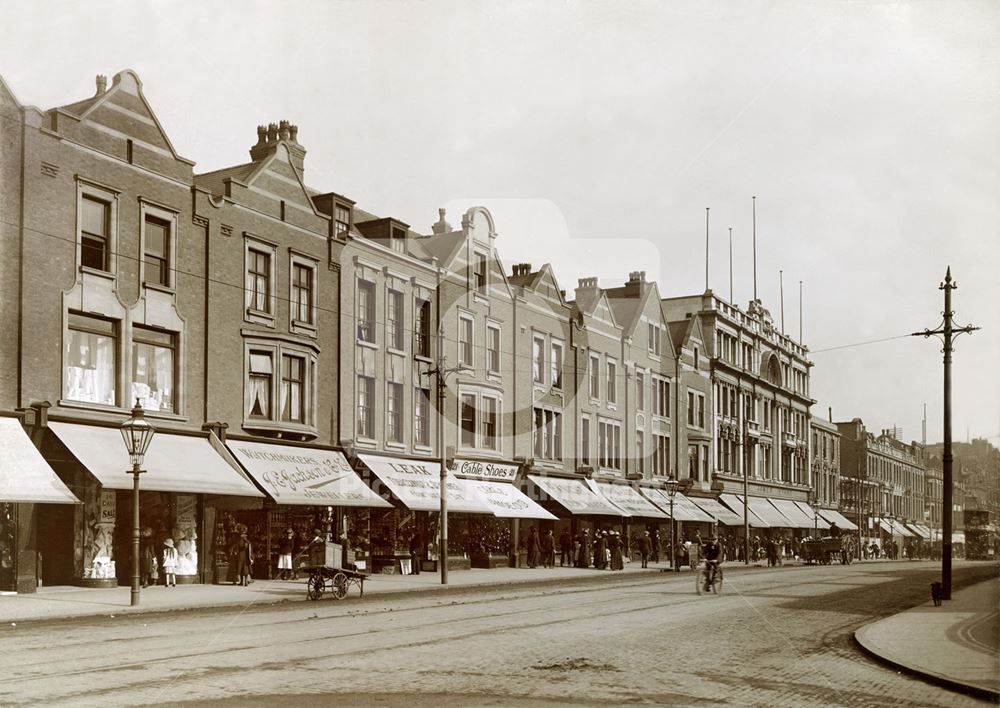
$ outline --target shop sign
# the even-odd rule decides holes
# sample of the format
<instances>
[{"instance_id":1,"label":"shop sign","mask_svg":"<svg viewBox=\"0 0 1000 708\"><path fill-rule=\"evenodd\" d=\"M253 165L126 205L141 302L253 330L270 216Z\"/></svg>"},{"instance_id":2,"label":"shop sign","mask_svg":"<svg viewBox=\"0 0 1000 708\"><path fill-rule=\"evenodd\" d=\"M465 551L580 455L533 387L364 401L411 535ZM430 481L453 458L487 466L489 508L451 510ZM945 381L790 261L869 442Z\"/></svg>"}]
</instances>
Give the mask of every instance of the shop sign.
<instances>
[{"instance_id":1,"label":"shop sign","mask_svg":"<svg viewBox=\"0 0 1000 708\"><path fill-rule=\"evenodd\" d=\"M185 494L177 494L176 499L176 526L187 526L195 524L196 516L196 496Z\"/></svg>"},{"instance_id":2,"label":"shop sign","mask_svg":"<svg viewBox=\"0 0 1000 708\"><path fill-rule=\"evenodd\" d=\"M518 467L515 465L457 459L455 470L457 477L472 478L496 481L513 482L517 475Z\"/></svg>"},{"instance_id":3,"label":"shop sign","mask_svg":"<svg viewBox=\"0 0 1000 708\"><path fill-rule=\"evenodd\" d=\"M270 496L279 504L387 507L391 506L363 483L342 453L335 451L288 447L252 442L231 442L226 445Z\"/></svg>"},{"instance_id":4,"label":"shop sign","mask_svg":"<svg viewBox=\"0 0 1000 708\"><path fill-rule=\"evenodd\" d=\"M102 489L99 502L99 523L114 523L116 519L116 491L111 489Z\"/></svg>"},{"instance_id":5,"label":"shop sign","mask_svg":"<svg viewBox=\"0 0 1000 708\"><path fill-rule=\"evenodd\" d=\"M439 508L440 492L440 467L437 463L366 455L359 455L360 459L376 474L405 505L412 509L425 510L435 510ZM446 478L446 494L451 510L476 513L488 512L487 507L476 499L471 491L449 472Z\"/></svg>"}]
</instances>

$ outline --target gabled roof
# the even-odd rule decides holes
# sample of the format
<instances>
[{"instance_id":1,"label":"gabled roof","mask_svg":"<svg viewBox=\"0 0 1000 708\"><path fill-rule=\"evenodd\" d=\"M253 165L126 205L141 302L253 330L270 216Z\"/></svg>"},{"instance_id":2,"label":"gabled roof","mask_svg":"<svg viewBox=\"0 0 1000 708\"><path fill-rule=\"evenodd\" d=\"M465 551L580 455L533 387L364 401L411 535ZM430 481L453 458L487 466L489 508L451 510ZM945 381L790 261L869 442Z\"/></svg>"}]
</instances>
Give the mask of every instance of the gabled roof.
<instances>
[{"instance_id":1,"label":"gabled roof","mask_svg":"<svg viewBox=\"0 0 1000 708\"><path fill-rule=\"evenodd\" d=\"M679 353L684 345L688 344L693 338L697 338L704 343L704 337L699 318L697 316L693 316L684 320L669 322L668 325L675 351Z\"/></svg>"},{"instance_id":2,"label":"gabled roof","mask_svg":"<svg viewBox=\"0 0 1000 708\"><path fill-rule=\"evenodd\" d=\"M614 328L622 328L617 318L615 312L605 291L599 288L586 289L586 291L572 303L578 312L582 314L584 318L588 318L599 319L598 311L602 304L608 315L607 320Z\"/></svg>"},{"instance_id":3,"label":"gabled roof","mask_svg":"<svg viewBox=\"0 0 1000 708\"><path fill-rule=\"evenodd\" d=\"M655 282L642 281L637 292L634 284L606 290L609 300L612 304L618 321L622 323L623 332L624 336L633 336L637 328L647 304L650 299L655 299L658 310L660 306L660 300L658 288ZM661 318L665 320L661 309Z\"/></svg>"},{"instance_id":4,"label":"gabled roof","mask_svg":"<svg viewBox=\"0 0 1000 708\"><path fill-rule=\"evenodd\" d=\"M225 190L224 182L228 179L234 179L250 187L259 178L267 172L271 165L278 161L285 163L293 174L300 190L301 196L301 203L309 207L315 215L329 218L318 210L312 198L312 194L305 184L301 173L292 162L290 150L284 142L280 142L270 154L256 162L247 163L195 176L196 185L208 189L215 195L224 194ZM278 159L283 154L286 160Z\"/></svg>"},{"instance_id":5,"label":"gabled roof","mask_svg":"<svg viewBox=\"0 0 1000 708\"><path fill-rule=\"evenodd\" d=\"M457 256L467 239L462 229L449 232L424 236L419 236L413 240L419 244L422 249L432 257L437 258L439 266L447 269Z\"/></svg>"},{"instance_id":6,"label":"gabled roof","mask_svg":"<svg viewBox=\"0 0 1000 708\"><path fill-rule=\"evenodd\" d=\"M539 270L518 275L513 275L509 276L508 280L510 284L518 286L531 290L537 290L547 279L562 305L568 305L555 277L551 264L545 263Z\"/></svg>"},{"instance_id":7,"label":"gabled roof","mask_svg":"<svg viewBox=\"0 0 1000 708\"><path fill-rule=\"evenodd\" d=\"M117 94L122 93L136 97L142 106L142 111L147 115L143 117L153 122L164 145L175 159L193 165L194 162L180 156L175 149L153 110L146 99L142 90L142 83L134 70L126 69L114 75L110 87L94 96L83 100L57 107L53 110L64 112L77 117L82 121L93 120L93 115L98 109L106 104L112 104L121 110L123 106L112 100Z\"/></svg>"},{"instance_id":8,"label":"gabled roof","mask_svg":"<svg viewBox=\"0 0 1000 708\"><path fill-rule=\"evenodd\" d=\"M203 188L215 195L223 194L225 190L224 182L228 179L232 179L245 184L254 167L253 162L209 172L195 175L194 179L196 186Z\"/></svg>"}]
</instances>

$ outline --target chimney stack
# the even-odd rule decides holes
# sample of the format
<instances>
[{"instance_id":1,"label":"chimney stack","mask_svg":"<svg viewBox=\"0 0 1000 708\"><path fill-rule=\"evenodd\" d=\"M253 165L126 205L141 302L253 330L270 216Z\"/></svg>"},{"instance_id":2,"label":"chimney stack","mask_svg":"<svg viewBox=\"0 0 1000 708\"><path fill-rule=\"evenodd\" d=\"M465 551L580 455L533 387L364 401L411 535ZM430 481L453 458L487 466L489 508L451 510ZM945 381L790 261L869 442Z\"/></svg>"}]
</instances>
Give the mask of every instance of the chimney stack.
<instances>
[{"instance_id":1,"label":"chimney stack","mask_svg":"<svg viewBox=\"0 0 1000 708\"><path fill-rule=\"evenodd\" d=\"M107 77L104 75L96 75L96 92L95 96L99 96L106 92L107 88Z\"/></svg>"},{"instance_id":2,"label":"chimney stack","mask_svg":"<svg viewBox=\"0 0 1000 708\"><path fill-rule=\"evenodd\" d=\"M278 123L271 123L266 126L257 126L257 142L250 150L252 162L259 162L273 154L280 143L284 143L288 149L291 163L301 175L304 171L304 158L307 151L297 142L298 127L292 124L287 120L282 120Z\"/></svg>"},{"instance_id":3,"label":"chimney stack","mask_svg":"<svg viewBox=\"0 0 1000 708\"><path fill-rule=\"evenodd\" d=\"M449 233L452 229L451 225L446 221L445 216L446 212L445 208L438 208L439 216L439 220L432 225L432 232L435 234Z\"/></svg>"}]
</instances>

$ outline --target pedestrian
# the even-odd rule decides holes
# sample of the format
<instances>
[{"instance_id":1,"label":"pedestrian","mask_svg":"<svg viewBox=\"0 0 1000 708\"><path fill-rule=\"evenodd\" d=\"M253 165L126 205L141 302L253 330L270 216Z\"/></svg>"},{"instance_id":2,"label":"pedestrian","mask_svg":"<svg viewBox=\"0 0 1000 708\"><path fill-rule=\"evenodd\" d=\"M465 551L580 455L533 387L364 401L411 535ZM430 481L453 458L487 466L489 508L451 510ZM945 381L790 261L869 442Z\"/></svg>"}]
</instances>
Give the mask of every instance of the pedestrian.
<instances>
[{"instance_id":1,"label":"pedestrian","mask_svg":"<svg viewBox=\"0 0 1000 708\"><path fill-rule=\"evenodd\" d=\"M293 558L295 551L295 533L292 528L288 528L284 537L279 545L279 553L277 569L281 580L288 580L292 578L293 570Z\"/></svg>"},{"instance_id":2,"label":"pedestrian","mask_svg":"<svg viewBox=\"0 0 1000 708\"><path fill-rule=\"evenodd\" d=\"M608 545L610 553L610 568L612 571L623 570L624 566L623 561L621 539L617 531L611 531L608 541Z\"/></svg>"},{"instance_id":3,"label":"pedestrian","mask_svg":"<svg viewBox=\"0 0 1000 708\"><path fill-rule=\"evenodd\" d=\"M651 547L652 545L651 558L652 562L656 563L660 563L660 541L658 532L655 528L651 535Z\"/></svg>"},{"instance_id":4,"label":"pedestrian","mask_svg":"<svg viewBox=\"0 0 1000 708\"><path fill-rule=\"evenodd\" d=\"M246 527L242 526L243 529L236 539L234 545L234 550L236 571L236 575L239 585L246 586L253 582L251 578L252 564L252 547L247 535Z\"/></svg>"},{"instance_id":5,"label":"pedestrian","mask_svg":"<svg viewBox=\"0 0 1000 708\"><path fill-rule=\"evenodd\" d=\"M420 575L423 552L423 540L419 532L415 532L410 536L409 547L409 551L411 564L410 575Z\"/></svg>"},{"instance_id":6,"label":"pedestrian","mask_svg":"<svg viewBox=\"0 0 1000 708\"><path fill-rule=\"evenodd\" d=\"M568 564L573 565L573 560L572 555L574 548L573 540L568 530L564 530L559 537L560 559L560 567L564 566Z\"/></svg>"},{"instance_id":7,"label":"pedestrian","mask_svg":"<svg viewBox=\"0 0 1000 708\"><path fill-rule=\"evenodd\" d=\"M767 543L766 545L767 561L769 567L773 567L777 565L777 559L778 545L773 537L768 537Z\"/></svg>"},{"instance_id":8,"label":"pedestrian","mask_svg":"<svg viewBox=\"0 0 1000 708\"><path fill-rule=\"evenodd\" d=\"M539 559L539 539L537 526L534 526L530 529L527 541L527 563L530 569L537 567Z\"/></svg>"},{"instance_id":9,"label":"pedestrian","mask_svg":"<svg viewBox=\"0 0 1000 708\"><path fill-rule=\"evenodd\" d=\"M154 544L152 528L147 527L142 530L141 549L140 557L141 559L141 586L144 588L151 584L155 585L158 578L158 563L156 549Z\"/></svg>"},{"instance_id":10,"label":"pedestrian","mask_svg":"<svg viewBox=\"0 0 1000 708\"><path fill-rule=\"evenodd\" d=\"M555 541L552 530L550 529L545 532L540 541L541 554L543 567L550 568L554 568L554 557Z\"/></svg>"},{"instance_id":11,"label":"pedestrian","mask_svg":"<svg viewBox=\"0 0 1000 708\"><path fill-rule=\"evenodd\" d=\"M164 542L163 560L161 566L163 569L165 577L165 585L168 587L176 586L176 579L175 575L178 559L178 555L172 539L168 538Z\"/></svg>"},{"instance_id":12,"label":"pedestrian","mask_svg":"<svg viewBox=\"0 0 1000 708\"><path fill-rule=\"evenodd\" d=\"M577 563L578 561L578 567L585 568L589 568L591 564L591 550L592 550L589 530L584 529L579 537L580 544L579 549Z\"/></svg>"},{"instance_id":13,"label":"pedestrian","mask_svg":"<svg viewBox=\"0 0 1000 708\"><path fill-rule=\"evenodd\" d=\"M594 564L595 568L603 570L607 567L606 559L607 537L607 533L603 531L597 531L595 535L594 550Z\"/></svg>"},{"instance_id":14,"label":"pedestrian","mask_svg":"<svg viewBox=\"0 0 1000 708\"><path fill-rule=\"evenodd\" d=\"M652 543L649 531L647 529L638 541L638 548L641 558L641 568L648 568L648 563L652 547Z\"/></svg>"}]
</instances>

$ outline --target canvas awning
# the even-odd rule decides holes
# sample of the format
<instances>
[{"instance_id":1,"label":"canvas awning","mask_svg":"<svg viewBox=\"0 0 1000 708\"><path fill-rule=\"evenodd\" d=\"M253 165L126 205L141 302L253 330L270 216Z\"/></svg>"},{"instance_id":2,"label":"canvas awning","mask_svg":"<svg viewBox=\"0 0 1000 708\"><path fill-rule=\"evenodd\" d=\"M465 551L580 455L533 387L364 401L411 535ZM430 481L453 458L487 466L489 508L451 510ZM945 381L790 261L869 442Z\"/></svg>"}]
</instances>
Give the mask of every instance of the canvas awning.
<instances>
[{"instance_id":1,"label":"canvas awning","mask_svg":"<svg viewBox=\"0 0 1000 708\"><path fill-rule=\"evenodd\" d=\"M807 518L815 520L814 521L815 528L823 530L829 529L830 524L822 515L819 509L811 506L808 503L800 501L795 501L794 504L805 514Z\"/></svg>"},{"instance_id":2,"label":"canvas awning","mask_svg":"<svg viewBox=\"0 0 1000 708\"><path fill-rule=\"evenodd\" d=\"M742 515L738 515L732 510L713 498L695 497L691 497L690 500L706 513L713 517L719 523L729 526L743 526L744 522ZM750 525L753 526L756 517L751 513L749 516Z\"/></svg>"},{"instance_id":3,"label":"canvas awning","mask_svg":"<svg viewBox=\"0 0 1000 708\"><path fill-rule=\"evenodd\" d=\"M851 521L835 510L819 508L818 511L826 520L832 523L836 523L840 528L855 531L859 528L855 523Z\"/></svg>"},{"instance_id":4,"label":"canvas awning","mask_svg":"<svg viewBox=\"0 0 1000 708\"><path fill-rule=\"evenodd\" d=\"M55 473L32 442L18 420L14 418L0 418L0 502L48 503L73 504L80 503Z\"/></svg>"},{"instance_id":5,"label":"canvas awning","mask_svg":"<svg viewBox=\"0 0 1000 708\"><path fill-rule=\"evenodd\" d=\"M905 525L919 537L925 540L929 540L931 536L930 530L926 527L920 524L916 523L910 523Z\"/></svg>"},{"instance_id":6,"label":"canvas awning","mask_svg":"<svg viewBox=\"0 0 1000 708\"><path fill-rule=\"evenodd\" d=\"M552 499L561 505L570 513L576 515L589 515L622 516L622 510L613 506L602 497L596 494L580 479L549 477L538 475L527 475L528 479Z\"/></svg>"},{"instance_id":7,"label":"canvas awning","mask_svg":"<svg viewBox=\"0 0 1000 708\"><path fill-rule=\"evenodd\" d=\"M342 453L337 451L257 442L228 440L226 446L238 461L277 504L392 508L391 504L376 494L363 482Z\"/></svg>"},{"instance_id":8,"label":"canvas awning","mask_svg":"<svg viewBox=\"0 0 1000 708\"><path fill-rule=\"evenodd\" d=\"M673 518L679 521L715 523L715 519L697 506L688 498L679 492L675 492L673 499ZM640 491L665 512L669 519L670 507L670 496L666 490L654 487L640 487Z\"/></svg>"},{"instance_id":9,"label":"canvas awning","mask_svg":"<svg viewBox=\"0 0 1000 708\"><path fill-rule=\"evenodd\" d=\"M741 498L732 494L724 493L719 496L719 500L731 509L740 519L741 525L744 515L744 506ZM763 528L767 528L772 527L770 523L755 513L752 505L749 509L748 519L750 527Z\"/></svg>"},{"instance_id":10,"label":"canvas awning","mask_svg":"<svg viewBox=\"0 0 1000 708\"><path fill-rule=\"evenodd\" d=\"M630 485L622 484L616 484L587 480L588 485L593 490L612 504L622 510L621 516L654 519L668 519L669 515L662 511Z\"/></svg>"},{"instance_id":11,"label":"canvas awning","mask_svg":"<svg viewBox=\"0 0 1000 708\"><path fill-rule=\"evenodd\" d=\"M953 531L951 535L953 544L965 544L965 536L964 532Z\"/></svg>"},{"instance_id":12,"label":"canvas awning","mask_svg":"<svg viewBox=\"0 0 1000 708\"><path fill-rule=\"evenodd\" d=\"M404 505L413 510L436 511L440 509L440 465L437 461L408 459L362 454L358 457ZM473 488L463 484L450 471L446 471L446 497L449 512L492 514L491 510L477 497Z\"/></svg>"},{"instance_id":13,"label":"canvas awning","mask_svg":"<svg viewBox=\"0 0 1000 708\"><path fill-rule=\"evenodd\" d=\"M772 528L794 528L798 526L790 521L771 504L769 502L767 498L750 496L748 502L749 507L757 516L761 518Z\"/></svg>"},{"instance_id":14,"label":"canvas awning","mask_svg":"<svg viewBox=\"0 0 1000 708\"><path fill-rule=\"evenodd\" d=\"M246 476L243 471L229 462L214 449L206 436L198 435L190 436L157 432L149 445L143 463L144 472L140 478L141 489L147 491L195 493L257 497L264 496ZM49 427L77 459L107 489L131 489L133 484L130 461L118 427L101 427L67 423L50 422Z\"/></svg>"},{"instance_id":15,"label":"canvas awning","mask_svg":"<svg viewBox=\"0 0 1000 708\"><path fill-rule=\"evenodd\" d=\"M490 512L496 517L505 518L556 520L557 518L528 497L511 483L474 479L458 479L459 482L472 488L474 495L489 508Z\"/></svg>"},{"instance_id":16,"label":"canvas awning","mask_svg":"<svg viewBox=\"0 0 1000 708\"><path fill-rule=\"evenodd\" d=\"M890 518L890 522L893 528L894 535L905 537L916 537L916 534L908 529L900 522Z\"/></svg>"},{"instance_id":17,"label":"canvas awning","mask_svg":"<svg viewBox=\"0 0 1000 708\"><path fill-rule=\"evenodd\" d=\"M794 528L814 529L814 515L806 515L793 500L769 498L770 503L792 524ZM818 528L818 519L815 525Z\"/></svg>"}]
</instances>

